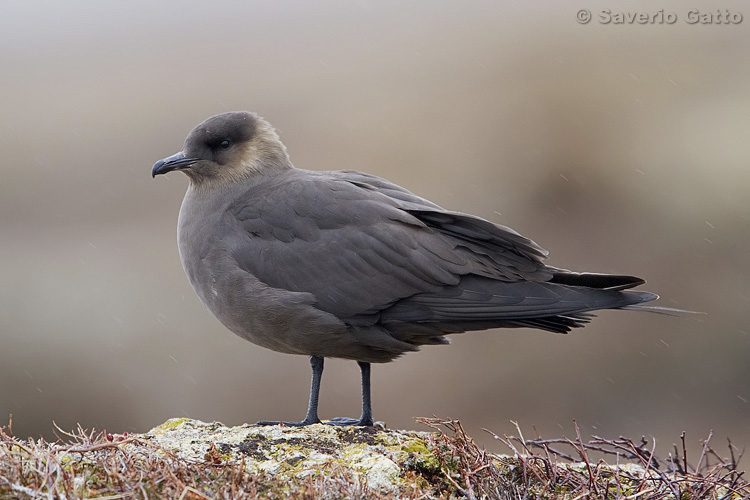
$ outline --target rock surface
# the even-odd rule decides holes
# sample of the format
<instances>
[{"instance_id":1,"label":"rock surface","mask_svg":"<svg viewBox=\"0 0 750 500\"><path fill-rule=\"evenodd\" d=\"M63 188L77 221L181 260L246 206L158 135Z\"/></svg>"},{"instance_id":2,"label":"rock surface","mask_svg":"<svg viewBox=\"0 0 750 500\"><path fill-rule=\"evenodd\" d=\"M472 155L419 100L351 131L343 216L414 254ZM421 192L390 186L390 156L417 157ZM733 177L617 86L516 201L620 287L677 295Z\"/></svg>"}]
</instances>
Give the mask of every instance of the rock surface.
<instances>
[{"instance_id":1,"label":"rock surface","mask_svg":"<svg viewBox=\"0 0 750 500\"><path fill-rule=\"evenodd\" d=\"M439 447L434 434L425 432L387 430L377 427L341 427L318 424L300 428L284 426L251 426L226 427L218 422L209 423L176 417L146 433L143 437L187 461L217 463L244 461L245 470L249 473L271 473L281 481L337 472L346 469L371 490L390 493L407 488L416 476L407 474L410 470L420 476L440 474Z\"/></svg>"}]
</instances>

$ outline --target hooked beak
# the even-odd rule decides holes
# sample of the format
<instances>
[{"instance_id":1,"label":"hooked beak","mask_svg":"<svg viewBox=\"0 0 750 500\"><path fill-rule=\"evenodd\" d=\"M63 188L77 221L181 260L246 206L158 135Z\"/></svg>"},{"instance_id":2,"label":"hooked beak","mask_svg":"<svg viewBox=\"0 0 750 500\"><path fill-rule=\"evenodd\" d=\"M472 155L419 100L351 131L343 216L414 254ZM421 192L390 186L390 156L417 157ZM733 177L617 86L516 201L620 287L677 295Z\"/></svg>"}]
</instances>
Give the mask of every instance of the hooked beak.
<instances>
[{"instance_id":1,"label":"hooked beak","mask_svg":"<svg viewBox=\"0 0 750 500\"><path fill-rule=\"evenodd\" d=\"M186 169L200 160L196 158L186 158L182 152L179 152L171 156L158 161L154 165L152 169L152 178L158 175L167 173L171 171Z\"/></svg>"}]
</instances>

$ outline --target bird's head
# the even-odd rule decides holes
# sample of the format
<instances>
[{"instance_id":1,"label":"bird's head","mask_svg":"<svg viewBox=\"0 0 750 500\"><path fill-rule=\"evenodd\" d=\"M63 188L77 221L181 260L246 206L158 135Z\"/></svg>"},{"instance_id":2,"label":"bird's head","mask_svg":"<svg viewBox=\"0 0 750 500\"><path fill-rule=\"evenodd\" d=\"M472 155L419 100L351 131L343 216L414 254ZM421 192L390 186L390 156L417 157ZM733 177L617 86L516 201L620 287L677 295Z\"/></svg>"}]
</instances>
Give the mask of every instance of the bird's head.
<instances>
[{"instance_id":1,"label":"bird's head","mask_svg":"<svg viewBox=\"0 0 750 500\"><path fill-rule=\"evenodd\" d=\"M272 126L257 114L243 111L225 113L209 118L194 128L187 137L182 151L155 163L152 169L152 177L179 169L187 174L192 184L203 187L227 185L253 176L271 173L293 168L286 150Z\"/></svg>"}]
</instances>

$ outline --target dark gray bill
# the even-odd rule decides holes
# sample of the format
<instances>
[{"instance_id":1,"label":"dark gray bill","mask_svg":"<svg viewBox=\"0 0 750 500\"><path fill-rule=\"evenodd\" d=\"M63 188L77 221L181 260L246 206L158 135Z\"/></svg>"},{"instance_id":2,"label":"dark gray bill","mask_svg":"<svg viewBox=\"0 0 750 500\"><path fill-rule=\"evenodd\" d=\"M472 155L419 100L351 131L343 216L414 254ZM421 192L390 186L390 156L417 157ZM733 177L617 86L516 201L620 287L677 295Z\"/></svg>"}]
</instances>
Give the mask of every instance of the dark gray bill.
<instances>
[{"instance_id":1,"label":"dark gray bill","mask_svg":"<svg viewBox=\"0 0 750 500\"><path fill-rule=\"evenodd\" d=\"M186 158L182 152L179 152L171 156L158 161L154 165L152 169L152 177L172 171L177 170L181 170L189 167L200 159L194 158Z\"/></svg>"}]
</instances>

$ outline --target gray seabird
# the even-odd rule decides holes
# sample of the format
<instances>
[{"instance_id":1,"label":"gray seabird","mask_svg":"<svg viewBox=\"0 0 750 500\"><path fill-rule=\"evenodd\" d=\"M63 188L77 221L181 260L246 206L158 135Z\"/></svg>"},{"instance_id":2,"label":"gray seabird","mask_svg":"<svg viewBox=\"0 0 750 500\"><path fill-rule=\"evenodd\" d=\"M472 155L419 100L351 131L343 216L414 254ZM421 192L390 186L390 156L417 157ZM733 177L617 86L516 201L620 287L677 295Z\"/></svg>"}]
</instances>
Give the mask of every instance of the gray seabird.
<instances>
[{"instance_id":1,"label":"gray seabird","mask_svg":"<svg viewBox=\"0 0 750 500\"><path fill-rule=\"evenodd\" d=\"M183 268L201 300L228 329L252 343L280 352L310 356L313 374L307 415L303 421L283 424L303 426L320 422L317 407L324 357L335 357L358 361L362 378L362 413L360 419L336 418L324 423L339 425L373 425L370 394L370 363L386 363L425 344L447 344L446 334L502 327L528 327L563 333L587 323L595 310L626 308L659 298L651 292L625 290L645 283L638 277L573 272L544 265L547 251L511 229L471 215L449 211L379 177L352 171L310 171L295 168L272 125L251 112L231 112L209 118L189 133L182 151L154 164L152 176L181 169L190 181L178 218L178 245Z\"/></svg>"}]
</instances>

